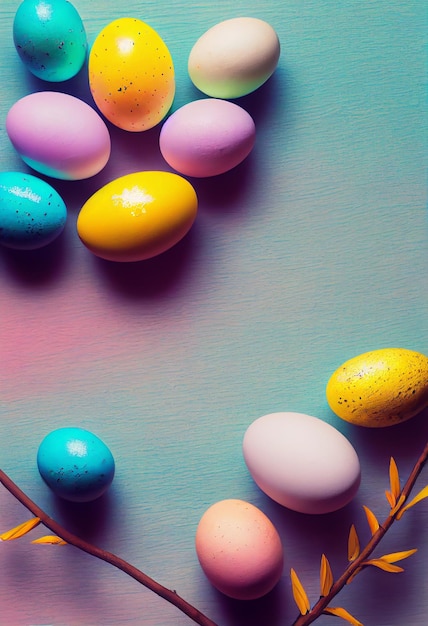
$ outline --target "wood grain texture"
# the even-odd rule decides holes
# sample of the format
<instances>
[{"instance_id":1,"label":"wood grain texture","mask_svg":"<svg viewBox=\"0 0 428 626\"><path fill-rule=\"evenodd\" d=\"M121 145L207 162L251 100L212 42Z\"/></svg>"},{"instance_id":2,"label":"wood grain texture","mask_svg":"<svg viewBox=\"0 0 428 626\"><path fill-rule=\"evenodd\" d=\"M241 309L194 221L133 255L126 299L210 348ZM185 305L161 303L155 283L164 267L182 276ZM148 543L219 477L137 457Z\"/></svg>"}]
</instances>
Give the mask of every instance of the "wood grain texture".
<instances>
[{"instance_id":1,"label":"wood grain texture","mask_svg":"<svg viewBox=\"0 0 428 626\"><path fill-rule=\"evenodd\" d=\"M337 577L346 563L347 536L352 522L366 539L370 535L362 505L386 517L389 457L395 456L402 479L410 470L427 436L427 413L405 424L383 431L365 431L341 422L327 408L324 385L336 367L354 355L379 347L401 346L428 353L428 228L426 208L426 10L424 2L334 0L190 3L179 0L121 4L113 0L75 1L91 41L108 21L126 15L140 17L156 29L170 48L176 69L177 95L174 108L200 96L187 77L186 60L193 43L208 27L224 19L245 14L264 18L276 28L283 46L279 67L267 84L239 102L255 117L258 139L252 155L235 170L218 178L194 183L201 203L197 221L188 236L170 252L148 262L120 266L95 259L80 243L74 229L78 210L88 196L111 178L140 169L168 169L158 151L159 128L135 136L112 128L113 154L105 170L91 180L74 183L51 181L67 202L69 216L66 231L50 248L29 255L0 250L1 398L0 465L31 497L71 530L124 557L196 605L221 626L289 626L296 616L288 573L293 566L313 602L319 597L319 558L325 552ZM54 625L58 626L189 625L188 618L114 569L68 547L33 546L24 540L0 544L0 626ZM245 429L257 417L276 410L300 411L325 419L350 438L360 457L364 476L359 494L346 509L324 516L303 516L276 505L257 489L245 468L240 447ZM198 566L193 538L200 516L211 503L230 496L247 499L269 515L283 538L286 558L284 576L270 596L248 604L227 599L212 589ZM425 626L428 609L426 565L428 557L427 502L408 512L383 541L381 554L418 547L400 575L367 570L336 600L367 626ZM89 506L71 506L54 500L40 479L35 461L38 445L47 432L64 424L93 429L110 447L116 459L117 474L108 496ZM27 73L14 50L11 31L17 0L2 0L0 8L0 133L0 170L28 171L8 142L4 127L6 112L19 97L47 86ZM27 519L25 510L0 489L0 531ZM84 73L66 83L54 86L91 102ZM338 618L325 616L319 623L334 626Z\"/></svg>"}]
</instances>

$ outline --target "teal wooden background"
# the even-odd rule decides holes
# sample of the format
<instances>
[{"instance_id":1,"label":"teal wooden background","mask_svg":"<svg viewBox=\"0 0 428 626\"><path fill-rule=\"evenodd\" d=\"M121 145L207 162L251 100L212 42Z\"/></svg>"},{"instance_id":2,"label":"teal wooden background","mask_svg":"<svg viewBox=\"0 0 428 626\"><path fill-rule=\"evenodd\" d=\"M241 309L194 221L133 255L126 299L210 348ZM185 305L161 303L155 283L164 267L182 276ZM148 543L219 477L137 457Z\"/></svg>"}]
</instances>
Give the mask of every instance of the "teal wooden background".
<instances>
[{"instance_id":1,"label":"teal wooden background","mask_svg":"<svg viewBox=\"0 0 428 626\"><path fill-rule=\"evenodd\" d=\"M422 0L362 0L218 2L75 0L91 41L112 18L138 16L157 30L172 51L177 77L176 107L200 96L187 77L185 60L195 40L210 26L231 16L252 15L269 21L279 33L283 51L276 74L257 92L240 101L257 123L257 144L249 160L221 178L194 183L201 202L198 219L189 236L169 253L145 263L118 266L98 260L84 249L74 232L77 212L88 196L108 180L134 170L167 168L157 149L159 127L138 136L112 129L113 156L104 172L80 183L53 182L70 209L67 229L50 248L31 255L0 250L1 397L0 465L30 496L70 529L125 558L196 605L221 626L289 626L296 616L287 572L294 566L313 601L317 600L319 557L325 551L337 576L345 566L347 533L353 521L366 540L368 532L361 504L367 505L381 518L387 514L385 491L390 454L395 456L403 479L417 458L427 434L427 414L387 431L369 431L348 426L330 413L325 400L325 385L332 371L350 356L385 346L401 346L428 353L428 229L426 205L427 142L426 91L426 5ZM0 625L110 626L123 624L188 626L190 619L116 570L71 548L33 546L25 540L0 544ZM276 410L302 411L327 420L350 438L362 460L363 482L356 500L342 511L322 517L299 515L275 505L255 487L242 461L241 444L246 427L257 417ZM284 575L274 593L246 605L223 597L210 587L199 567L194 550L194 533L201 514L211 503L230 496L247 499L269 514L282 536L286 557ZM400 576L367 570L336 599L367 626L425 626L428 609L426 564L428 559L427 504L423 502L389 532L378 554L418 547ZM109 495L92 506L72 507L56 501L43 485L34 463L38 446L45 433L64 424L90 428L105 440L116 458L117 474ZM4 127L5 115L15 99L48 86L27 74L13 47L11 27L18 1L2 0L0 8L0 170L28 171L9 144ZM0 528L5 530L28 518L26 512L3 488L0 492ZM84 73L65 84L54 86L91 102ZM320 624L335 626L337 618L322 617Z\"/></svg>"}]
</instances>

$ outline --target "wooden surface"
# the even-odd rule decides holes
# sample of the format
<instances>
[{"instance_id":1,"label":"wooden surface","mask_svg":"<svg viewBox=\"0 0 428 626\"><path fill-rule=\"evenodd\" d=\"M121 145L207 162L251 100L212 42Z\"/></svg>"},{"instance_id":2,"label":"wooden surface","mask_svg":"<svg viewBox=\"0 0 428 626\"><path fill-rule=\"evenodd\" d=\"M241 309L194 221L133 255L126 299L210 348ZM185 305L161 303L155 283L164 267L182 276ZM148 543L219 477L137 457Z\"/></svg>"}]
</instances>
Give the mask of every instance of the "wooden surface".
<instances>
[{"instance_id":1,"label":"wooden surface","mask_svg":"<svg viewBox=\"0 0 428 626\"><path fill-rule=\"evenodd\" d=\"M200 96L186 75L186 58L195 40L212 25L231 16L252 15L269 21L279 34L283 50L277 72L263 88L240 101L257 122L257 144L251 157L234 171L216 179L194 181L201 204L197 222L185 240L168 253L148 262L119 266L96 259L80 244L75 229L76 214L86 198L108 180L133 170L168 169L157 149L159 128L136 136L112 128L113 155L103 173L79 184L51 181L67 202L70 216L63 236L46 250L30 254L0 250L1 396L0 465L29 495L69 529L125 558L197 606L221 626L289 626L297 615L288 578L292 566L298 573L313 602L318 598L319 558L325 551L337 577L346 564L347 533L354 521L364 541L369 535L362 507L365 503L382 519L387 513L388 463L394 454L403 480L417 458L427 434L427 413L395 429L371 431L348 426L332 414L325 401L325 385L332 371L349 357L379 347L400 346L428 353L428 228L426 208L426 9L424 0L324 1L211 2L75 0L91 41L110 20L123 16L141 17L159 32L171 50L177 73L176 107ZM187 626L192 622L167 603L111 567L69 547L33 546L25 539L0 545L0 626L113 626L129 624L143 626ZM353 504L327 516L304 516L287 510L269 500L253 483L242 460L241 443L246 428L256 417L277 410L301 411L329 421L350 439L361 458L362 486ZM268 514L280 532L286 553L284 576L273 593L261 600L245 604L224 598L210 586L199 567L194 550L194 535L199 518L211 503L230 496L249 500ZM419 547L419 551L405 563L405 574L365 571L335 599L368 626L425 626L427 618L427 502L410 511L388 534L377 554ZM110 447L116 459L116 477L108 496L90 506L69 506L54 499L38 476L35 459L40 440L53 428L72 424L94 430ZM7 110L22 95L48 87L28 74L13 48L11 28L18 1L2 0L0 8L0 170L29 171L15 154L3 129ZM24 521L29 515L4 489L0 490L0 531ZM66 84L53 86L91 102L84 73ZM318 623L335 626L339 619L325 616Z\"/></svg>"}]
</instances>

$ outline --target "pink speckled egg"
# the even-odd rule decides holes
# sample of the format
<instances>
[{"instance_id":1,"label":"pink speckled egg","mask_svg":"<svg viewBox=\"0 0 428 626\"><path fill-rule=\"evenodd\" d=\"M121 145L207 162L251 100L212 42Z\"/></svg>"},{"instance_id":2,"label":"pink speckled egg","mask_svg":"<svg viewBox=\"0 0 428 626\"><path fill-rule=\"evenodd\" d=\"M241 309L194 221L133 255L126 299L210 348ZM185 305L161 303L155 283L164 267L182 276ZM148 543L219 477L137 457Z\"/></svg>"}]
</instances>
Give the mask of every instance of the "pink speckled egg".
<instances>
[{"instance_id":1,"label":"pink speckled egg","mask_svg":"<svg viewBox=\"0 0 428 626\"><path fill-rule=\"evenodd\" d=\"M9 110L6 120L6 130L12 144L25 163L40 173L54 178L70 180L86 179L100 172L106 164L110 156L111 146L110 134L105 123L96 111L85 102L73 96L59 92L44 91L30 94L17 101Z\"/></svg>"},{"instance_id":2,"label":"pink speckled egg","mask_svg":"<svg viewBox=\"0 0 428 626\"><path fill-rule=\"evenodd\" d=\"M263 596L273 589L280 579L283 569L283 548L278 532L267 516L259 509L250 503L237 499L227 499L216 503L209 507L203 515L197 527L195 543L197 556L204 572L211 584L227 596L241 600L252 600Z\"/></svg>"},{"instance_id":3,"label":"pink speckled egg","mask_svg":"<svg viewBox=\"0 0 428 626\"><path fill-rule=\"evenodd\" d=\"M243 445L244 459L252 477L261 490L278 503L293 510L304 513L319 514L335 511L349 503L356 494L360 484L360 464L356 451L346 437L331 425L318 418L301 413L289 412L278 412L265 415L255 420L248 428L244 436Z\"/></svg>"},{"instance_id":4,"label":"pink speckled egg","mask_svg":"<svg viewBox=\"0 0 428 626\"><path fill-rule=\"evenodd\" d=\"M161 130L159 141L161 153L169 165L178 172L191 177L209 177L221 174L233 168L243 161L250 153L255 143L255 124L250 114L241 107L229 101L212 98L208 98L190 102L173 113L165 122Z\"/></svg>"}]
</instances>

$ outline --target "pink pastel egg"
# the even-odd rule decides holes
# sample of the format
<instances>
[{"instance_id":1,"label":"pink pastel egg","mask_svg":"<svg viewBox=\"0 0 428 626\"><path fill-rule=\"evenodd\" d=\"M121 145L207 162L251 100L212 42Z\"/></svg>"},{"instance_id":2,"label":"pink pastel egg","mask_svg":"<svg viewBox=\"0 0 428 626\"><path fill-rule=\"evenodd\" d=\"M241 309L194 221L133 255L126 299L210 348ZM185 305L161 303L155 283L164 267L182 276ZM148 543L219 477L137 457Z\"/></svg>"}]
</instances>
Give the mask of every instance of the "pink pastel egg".
<instances>
[{"instance_id":1,"label":"pink pastel egg","mask_svg":"<svg viewBox=\"0 0 428 626\"><path fill-rule=\"evenodd\" d=\"M281 540L277 531L270 519L259 509L250 503L239 499L226 499L209 506L201 518L196 531L195 544L197 556L204 573L213 586L226 595L239 600L252 600L262 597L273 589L281 577L283 569L283 549Z\"/></svg>"},{"instance_id":2,"label":"pink pastel egg","mask_svg":"<svg viewBox=\"0 0 428 626\"><path fill-rule=\"evenodd\" d=\"M229 171L243 161L250 154L255 142L255 124L250 114L241 107L229 101L212 98L208 98L190 102L173 113L165 122L161 130L159 142L161 152L164 158L171 167L181 174L193 177L210 177Z\"/></svg>"},{"instance_id":3,"label":"pink pastel egg","mask_svg":"<svg viewBox=\"0 0 428 626\"><path fill-rule=\"evenodd\" d=\"M100 172L106 164L110 156L111 146L110 135L105 123L97 112L85 102L73 96L59 92L45 91L30 94L17 101L8 112L6 120L6 130L12 144L24 162L38 172L58 179L75 180L88 178Z\"/></svg>"}]
</instances>

